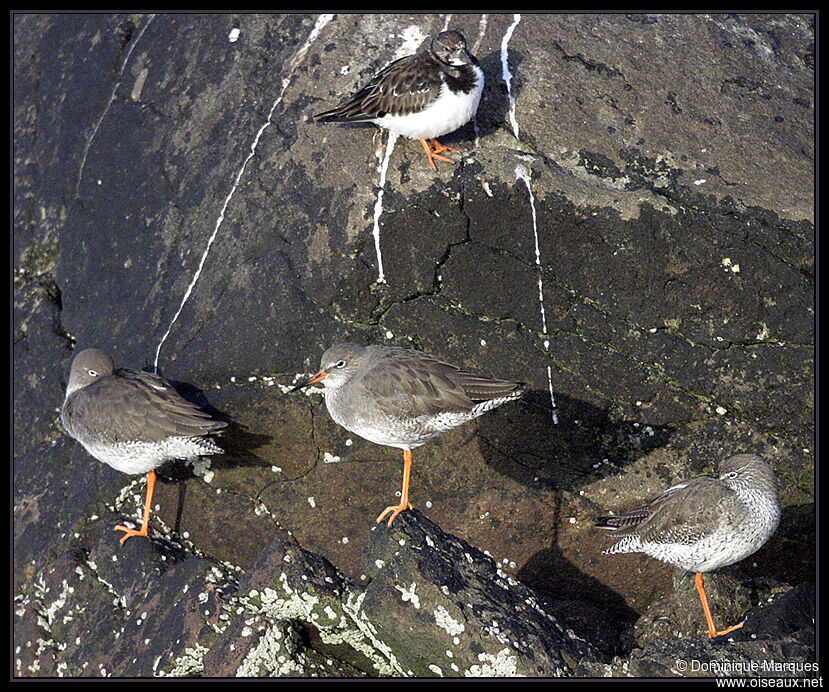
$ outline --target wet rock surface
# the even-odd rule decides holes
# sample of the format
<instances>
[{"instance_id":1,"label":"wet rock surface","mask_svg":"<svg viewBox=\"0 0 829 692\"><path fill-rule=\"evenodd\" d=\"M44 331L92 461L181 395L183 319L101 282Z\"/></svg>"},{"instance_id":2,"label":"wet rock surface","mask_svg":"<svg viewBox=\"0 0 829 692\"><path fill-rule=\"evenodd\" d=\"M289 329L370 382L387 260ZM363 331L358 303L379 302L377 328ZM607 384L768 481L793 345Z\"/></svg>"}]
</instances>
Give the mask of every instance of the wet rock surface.
<instances>
[{"instance_id":1,"label":"wet rock surface","mask_svg":"<svg viewBox=\"0 0 829 692\"><path fill-rule=\"evenodd\" d=\"M510 675L667 676L717 673L677 669L678 660L814 661L815 506L814 365L814 18L810 15L96 15L14 15L13 674L19 676L281 675L285 676ZM531 393L415 450L411 498L418 511L401 514L390 532L373 521L400 486L400 452L364 441L332 423L318 390L286 396L288 385L315 369L326 346L348 340L413 346L491 375L528 381ZM118 366L158 368L183 394L230 423L224 456L190 469L166 468L156 489L150 539L119 544L113 525L139 519L145 484L95 461L61 432L59 414L72 354L91 345L111 352ZM765 455L779 475L783 513L780 529L759 553L707 580L717 621L747 621L725 641L709 641L691 576L640 555L602 555L606 536L592 527L597 515L631 507L685 477L712 472L723 458L742 451ZM417 142L390 139L371 125L318 125L311 118L446 24L465 33L487 76L477 120L445 138L458 164L429 168Z\"/></svg>"}]
</instances>

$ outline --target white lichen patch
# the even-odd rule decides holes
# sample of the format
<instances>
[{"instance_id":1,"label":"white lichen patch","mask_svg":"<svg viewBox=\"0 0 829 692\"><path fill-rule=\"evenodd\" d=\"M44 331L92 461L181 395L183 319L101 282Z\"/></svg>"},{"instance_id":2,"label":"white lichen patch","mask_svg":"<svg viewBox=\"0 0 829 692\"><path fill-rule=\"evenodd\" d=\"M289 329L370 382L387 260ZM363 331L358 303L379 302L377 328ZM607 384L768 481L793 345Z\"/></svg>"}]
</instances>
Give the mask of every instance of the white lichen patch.
<instances>
[{"instance_id":1,"label":"white lichen patch","mask_svg":"<svg viewBox=\"0 0 829 692\"><path fill-rule=\"evenodd\" d=\"M292 637L287 636L285 630L290 627L290 623L280 622L265 629L257 644L251 648L236 671L236 677L297 677L303 675L308 668L308 661L304 654L300 651L296 640Z\"/></svg>"},{"instance_id":2,"label":"white lichen patch","mask_svg":"<svg viewBox=\"0 0 829 692\"><path fill-rule=\"evenodd\" d=\"M287 576L283 573L278 576L279 590L267 588L253 596L253 592L239 600L249 610L264 614L275 621L298 620L315 623L322 641L328 644L346 644L367 657L381 676L400 677L405 673L397 662L390 647L379 639L373 626L361 611L364 594L357 594L347 591L339 604L343 613L338 619L336 608L329 604L322 605L319 597L309 593L296 591L288 583Z\"/></svg>"},{"instance_id":3,"label":"white lichen patch","mask_svg":"<svg viewBox=\"0 0 829 692\"><path fill-rule=\"evenodd\" d=\"M517 668L517 657L510 653L510 649L504 648L494 655L483 652L478 655L478 659L482 665L474 664L467 670L463 672L465 677L526 677L519 674Z\"/></svg>"},{"instance_id":4,"label":"white lichen patch","mask_svg":"<svg viewBox=\"0 0 829 692\"><path fill-rule=\"evenodd\" d=\"M186 648L183 654L174 660L172 668L155 673L157 677L192 677L204 674L204 666L203 661L204 655L208 652L208 648L198 643L193 646Z\"/></svg>"},{"instance_id":5,"label":"white lichen patch","mask_svg":"<svg viewBox=\"0 0 829 692\"><path fill-rule=\"evenodd\" d=\"M409 588L403 587L399 585L395 585L395 589L401 593L401 597L404 602L411 602L416 609L420 609L420 602L419 598L415 592L416 584L413 582Z\"/></svg>"},{"instance_id":6,"label":"white lichen patch","mask_svg":"<svg viewBox=\"0 0 829 692\"><path fill-rule=\"evenodd\" d=\"M454 637L464 631L465 627L463 623L456 620L452 617L443 605L438 605L437 609L434 612L435 621L437 625L446 631L449 635Z\"/></svg>"}]
</instances>

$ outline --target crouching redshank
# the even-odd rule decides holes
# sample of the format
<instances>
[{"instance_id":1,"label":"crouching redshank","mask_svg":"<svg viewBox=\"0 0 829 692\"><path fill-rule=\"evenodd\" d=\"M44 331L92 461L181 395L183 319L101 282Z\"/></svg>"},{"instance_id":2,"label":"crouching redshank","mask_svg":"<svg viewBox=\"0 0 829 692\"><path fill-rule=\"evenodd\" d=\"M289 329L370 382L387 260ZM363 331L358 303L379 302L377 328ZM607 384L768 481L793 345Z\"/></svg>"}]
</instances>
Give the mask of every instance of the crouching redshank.
<instances>
[{"instance_id":1,"label":"crouching redshank","mask_svg":"<svg viewBox=\"0 0 829 692\"><path fill-rule=\"evenodd\" d=\"M121 543L133 536L147 536L150 510L156 477L155 470L166 461L176 459L195 460L200 456L222 453L221 449L208 435L220 432L228 424L214 419L186 400L163 378L154 374L127 369L115 369L111 357L99 349L87 349L78 353L73 360L61 415L63 425L68 434L75 439L95 458L124 473L133 474L148 473L147 488L142 527L138 530L119 525L116 529L124 532Z\"/></svg>"},{"instance_id":2,"label":"crouching redshank","mask_svg":"<svg viewBox=\"0 0 829 692\"><path fill-rule=\"evenodd\" d=\"M388 526L402 511L413 508L409 501L409 484L413 449L422 445L441 433L454 428L506 402L520 397L527 389L526 383L494 379L467 371L418 350L375 345L365 346L353 343L342 343L331 347L323 354L319 372L296 385L291 392L316 383L322 383L327 410L335 422L361 437L377 444L403 449L404 468L400 503L386 508L376 519L379 523L389 514Z\"/></svg>"},{"instance_id":3,"label":"crouching redshank","mask_svg":"<svg viewBox=\"0 0 829 692\"><path fill-rule=\"evenodd\" d=\"M737 454L721 463L717 477L697 477L674 485L637 509L615 516L600 518L599 527L613 530L620 539L603 553L607 554L641 552L696 574L695 581L707 622L709 637L721 636L741 627L743 622L720 631L715 628L704 586L703 574L735 563L758 551L776 530L780 519L780 512L775 475L767 462L756 454Z\"/></svg>"}]
</instances>

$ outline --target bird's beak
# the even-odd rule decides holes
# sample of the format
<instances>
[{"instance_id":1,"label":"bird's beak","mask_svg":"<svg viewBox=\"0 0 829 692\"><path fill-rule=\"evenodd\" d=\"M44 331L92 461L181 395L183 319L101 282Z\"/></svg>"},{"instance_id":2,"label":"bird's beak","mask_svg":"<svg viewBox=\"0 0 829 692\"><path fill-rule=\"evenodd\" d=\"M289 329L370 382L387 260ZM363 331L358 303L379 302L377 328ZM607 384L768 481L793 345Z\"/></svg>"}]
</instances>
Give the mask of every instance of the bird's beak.
<instances>
[{"instance_id":1,"label":"bird's beak","mask_svg":"<svg viewBox=\"0 0 829 692\"><path fill-rule=\"evenodd\" d=\"M317 373L309 378L300 382L287 393L292 393L306 386L320 382L325 379L329 374L323 370L322 370Z\"/></svg>"}]
</instances>

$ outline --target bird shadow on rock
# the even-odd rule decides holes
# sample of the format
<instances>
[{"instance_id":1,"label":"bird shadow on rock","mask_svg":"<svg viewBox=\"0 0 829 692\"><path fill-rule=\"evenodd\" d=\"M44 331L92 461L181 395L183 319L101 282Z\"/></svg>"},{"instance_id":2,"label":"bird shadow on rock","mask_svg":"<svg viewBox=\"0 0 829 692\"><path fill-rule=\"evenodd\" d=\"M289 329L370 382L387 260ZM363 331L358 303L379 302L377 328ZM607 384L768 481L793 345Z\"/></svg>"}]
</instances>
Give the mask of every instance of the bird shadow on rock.
<instances>
[{"instance_id":1,"label":"bird shadow on rock","mask_svg":"<svg viewBox=\"0 0 829 692\"><path fill-rule=\"evenodd\" d=\"M270 466L270 463L260 458L252 451L265 445L272 440L270 436L252 433L211 404L204 392L191 384L175 380L167 379L170 385L186 400L215 419L225 422L228 426L214 437L224 453L209 456L211 469L261 466ZM176 503L176 512L173 528L174 533L180 533L182 518L186 504L187 484L184 482L197 476L192 463L179 459L165 461L156 471L157 482L177 485L178 497Z\"/></svg>"},{"instance_id":2,"label":"bird shadow on rock","mask_svg":"<svg viewBox=\"0 0 829 692\"><path fill-rule=\"evenodd\" d=\"M551 610L564 625L572 629L576 634L592 644L608 659L626 652L626 634L640 615L628 606L622 596L582 571L567 559L559 547L553 542L549 547L535 553L517 572L517 578L524 584L533 589L540 599L547 602Z\"/></svg>"},{"instance_id":3,"label":"bird shadow on rock","mask_svg":"<svg viewBox=\"0 0 829 692\"><path fill-rule=\"evenodd\" d=\"M506 85L501 75L502 68L500 52L492 52L478 61L485 74L485 84L476 118L476 122L479 136L483 137L503 126L508 121L509 99L507 95ZM523 56L519 51L509 50L509 67L512 77L510 88L510 96L517 98L521 91L522 82L517 69L524 60Z\"/></svg>"},{"instance_id":4,"label":"bird shadow on rock","mask_svg":"<svg viewBox=\"0 0 829 692\"><path fill-rule=\"evenodd\" d=\"M577 399L560 395L556 396L556 409L552 410L549 391L530 390L514 405L507 404L478 418L478 434L482 441L481 450L484 461L496 471L530 487L547 487L558 489L576 490L587 481L593 482L614 473L645 454L666 444L675 430L671 427L612 420L607 410Z\"/></svg>"},{"instance_id":5,"label":"bird shadow on rock","mask_svg":"<svg viewBox=\"0 0 829 692\"><path fill-rule=\"evenodd\" d=\"M607 410L578 399L561 395L556 396L556 409L552 408L549 391L531 389L514 405L507 404L479 418L477 422L483 460L498 474L502 474L528 487L575 491L585 484L619 472L623 468L648 452L666 445L674 432L674 428L613 419ZM619 594L582 570L569 560L559 543L559 536L553 535L548 547L534 553L516 573L519 579L548 601L559 618L609 658L624 651L624 634L639 616ZM556 515L561 511L561 494L556 492ZM560 526L557 516L551 524Z\"/></svg>"},{"instance_id":6,"label":"bird shadow on rock","mask_svg":"<svg viewBox=\"0 0 829 692\"><path fill-rule=\"evenodd\" d=\"M215 419L225 422L227 426L217 437L217 442L223 450L223 454L213 456L211 465L233 467L258 466L270 466L270 463L257 456L252 450L262 447L273 439L268 435L252 433L211 404L203 391L185 382L168 380L175 390L184 398ZM186 470L174 471L173 467L184 466L183 462L170 462L169 471L166 463L162 468L172 481L192 477L192 471L187 475ZM186 475L179 476L178 472Z\"/></svg>"}]
</instances>

